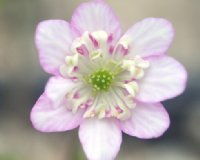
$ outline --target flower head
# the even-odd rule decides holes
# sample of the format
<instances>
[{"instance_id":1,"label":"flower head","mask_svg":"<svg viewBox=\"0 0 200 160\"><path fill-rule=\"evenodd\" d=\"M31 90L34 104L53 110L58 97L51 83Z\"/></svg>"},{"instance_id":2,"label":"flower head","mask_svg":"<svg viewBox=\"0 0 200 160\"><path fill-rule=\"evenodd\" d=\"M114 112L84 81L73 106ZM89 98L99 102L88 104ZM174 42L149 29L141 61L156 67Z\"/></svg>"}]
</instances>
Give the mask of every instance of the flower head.
<instances>
[{"instance_id":1,"label":"flower head","mask_svg":"<svg viewBox=\"0 0 200 160\"><path fill-rule=\"evenodd\" d=\"M169 125L169 116L160 101L172 98L182 93L185 87L187 76L186 72L183 66L175 60L167 55L166 52L173 38L174 34L173 27L167 20L159 18L148 18L135 24L125 34L121 34L121 28L119 22L109 6L102 0L96 0L79 5L72 18L70 23L62 20L49 20L41 22L38 26L36 33L36 43L39 53L40 62L44 70L53 75L48 82L44 92L40 97L34 107L31 113L31 119L35 128L44 132L50 132L65 131L73 129L79 126L79 137L88 159L95 160L109 160L114 159L119 150L121 143L121 132L140 138L154 138L162 135Z\"/></svg>"}]
</instances>

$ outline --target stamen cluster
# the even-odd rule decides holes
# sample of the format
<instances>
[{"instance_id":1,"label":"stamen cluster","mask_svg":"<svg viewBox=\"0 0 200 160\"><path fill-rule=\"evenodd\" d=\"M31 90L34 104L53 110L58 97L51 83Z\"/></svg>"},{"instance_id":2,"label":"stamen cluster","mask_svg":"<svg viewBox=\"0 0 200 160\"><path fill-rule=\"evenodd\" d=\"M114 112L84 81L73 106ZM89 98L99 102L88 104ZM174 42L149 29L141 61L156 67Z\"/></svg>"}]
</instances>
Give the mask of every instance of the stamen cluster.
<instances>
[{"instance_id":1,"label":"stamen cluster","mask_svg":"<svg viewBox=\"0 0 200 160\"><path fill-rule=\"evenodd\" d=\"M135 97L139 90L139 86L136 80L141 79L144 75L145 71L149 66L149 62L141 57L140 56L136 56L132 58L129 58L124 51L128 50L128 41L125 39L121 40L114 48L113 50L109 49L109 45L107 40L109 36L105 31L97 31L92 33L86 32L80 37L74 40L72 44L72 49L73 55L67 55L65 59L65 63L60 69L61 74L65 77L69 77L77 83L76 87L72 89L67 97L68 102L72 104L73 108L68 107L75 113L80 108L85 108L86 110L83 117L86 118L90 118L94 117L103 118L113 117L122 120L128 119L130 115L130 109L135 106L135 102L133 101L133 97ZM125 95L129 93L129 96ZM128 97L131 96L132 98Z\"/></svg>"}]
</instances>

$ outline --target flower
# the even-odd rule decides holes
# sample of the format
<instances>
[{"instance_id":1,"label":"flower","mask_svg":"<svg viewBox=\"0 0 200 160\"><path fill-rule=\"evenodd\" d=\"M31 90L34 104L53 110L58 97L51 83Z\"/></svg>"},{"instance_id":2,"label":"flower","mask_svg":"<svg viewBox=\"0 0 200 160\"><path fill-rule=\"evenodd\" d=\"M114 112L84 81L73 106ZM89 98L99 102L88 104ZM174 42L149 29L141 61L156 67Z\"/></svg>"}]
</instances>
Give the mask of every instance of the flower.
<instances>
[{"instance_id":1,"label":"flower","mask_svg":"<svg viewBox=\"0 0 200 160\"><path fill-rule=\"evenodd\" d=\"M88 159L95 160L110 160L115 158L120 148L122 137L122 132L132 136L145 139L158 137L162 135L169 126L170 122L168 114L160 102L177 96L185 90L187 75L183 66L174 59L168 56L166 52L173 39L174 31L171 23L164 19L158 18L148 18L141 21L132 26L125 34L121 34L121 28L119 22L109 6L102 0L94 0L80 5L75 11L73 15L70 23L63 20L49 20L41 22L37 27L36 36L36 45L38 49L40 62L45 71L53 75L49 80L47 84L44 92L40 97L33 108L31 114L31 121L36 129L43 132L55 132L71 130L79 126L79 137L86 155Z\"/></svg>"}]
</instances>

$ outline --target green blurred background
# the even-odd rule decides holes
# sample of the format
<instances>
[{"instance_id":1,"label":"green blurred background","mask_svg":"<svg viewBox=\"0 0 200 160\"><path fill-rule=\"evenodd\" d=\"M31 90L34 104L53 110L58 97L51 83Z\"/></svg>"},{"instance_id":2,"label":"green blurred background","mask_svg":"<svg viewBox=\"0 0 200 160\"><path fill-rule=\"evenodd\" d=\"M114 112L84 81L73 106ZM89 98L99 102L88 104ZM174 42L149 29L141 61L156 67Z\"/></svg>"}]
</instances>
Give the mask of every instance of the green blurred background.
<instances>
[{"instance_id":1,"label":"green blurred background","mask_svg":"<svg viewBox=\"0 0 200 160\"><path fill-rule=\"evenodd\" d=\"M40 21L48 19L64 19L69 21L74 9L84 0L0 0L0 160L84 160L86 159L81 149L77 134L77 130L64 133L42 133L38 132L32 128L29 118L29 114L32 107L38 97L42 92L49 75L44 72L40 67L34 43L34 34L36 26ZM185 93L177 98L164 103L171 117L171 125L168 131L159 139L147 140L142 140L124 135L123 143L120 151L117 160L200 160L200 154L200 85L199 85L200 71L200 0L169 0L165 1L157 0L107 0L121 20L124 31L138 21L146 17L162 17L170 20L173 24L176 31L176 36L174 42L169 51L169 54L177 59L186 66L189 74L189 79L187 88Z\"/></svg>"}]
</instances>

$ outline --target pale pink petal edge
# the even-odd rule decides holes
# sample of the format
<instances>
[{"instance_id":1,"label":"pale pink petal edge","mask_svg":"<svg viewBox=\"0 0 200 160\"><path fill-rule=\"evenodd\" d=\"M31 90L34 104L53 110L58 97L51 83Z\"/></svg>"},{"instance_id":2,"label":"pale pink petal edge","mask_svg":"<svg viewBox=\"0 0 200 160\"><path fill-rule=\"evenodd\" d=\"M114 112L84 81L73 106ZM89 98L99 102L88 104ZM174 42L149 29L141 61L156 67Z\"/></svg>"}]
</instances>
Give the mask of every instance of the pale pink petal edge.
<instances>
[{"instance_id":1,"label":"pale pink petal edge","mask_svg":"<svg viewBox=\"0 0 200 160\"><path fill-rule=\"evenodd\" d=\"M65 106L62 106L57 108L53 108L52 106L53 104L52 103L46 95L45 93L41 95L33 107L31 111L30 118L32 124L35 129L42 132L62 132L66 131L71 130L78 127L82 121L83 119L82 114L83 116L83 111L79 111L73 115L71 111L67 111ZM42 105L46 104L45 105L45 106ZM65 116L66 114L66 118Z\"/></svg>"},{"instance_id":2,"label":"pale pink petal edge","mask_svg":"<svg viewBox=\"0 0 200 160\"><path fill-rule=\"evenodd\" d=\"M170 125L170 118L168 113L164 106L160 103L152 103L148 105L153 105L157 107L158 107L160 113L161 111L164 116L165 121L165 125L164 128L160 130L160 131L155 134L155 133L146 134L145 131L143 134L140 130L139 133L136 128L138 126L134 126L136 130L134 132L133 128L129 128L123 124L130 121L131 124L131 120L126 120L126 122L124 121L118 121L118 124L122 131L128 135L136 137L142 139L151 139L161 137L168 129ZM145 103L137 101L137 103L141 104L145 104ZM134 113L134 108L132 112ZM148 107L147 105L146 107ZM147 114L146 116L148 116Z\"/></svg>"}]
</instances>

